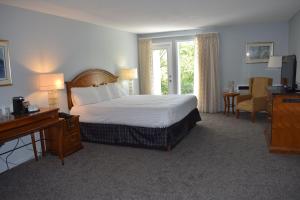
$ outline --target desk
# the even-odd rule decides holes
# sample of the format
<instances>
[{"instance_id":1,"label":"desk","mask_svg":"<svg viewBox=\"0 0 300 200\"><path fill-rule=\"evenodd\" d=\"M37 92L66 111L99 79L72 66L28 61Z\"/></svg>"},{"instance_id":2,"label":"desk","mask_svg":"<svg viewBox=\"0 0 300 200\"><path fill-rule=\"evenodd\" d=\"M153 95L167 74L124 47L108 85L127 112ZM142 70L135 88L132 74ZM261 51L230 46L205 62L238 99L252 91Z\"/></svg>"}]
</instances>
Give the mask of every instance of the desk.
<instances>
[{"instance_id":1,"label":"desk","mask_svg":"<svg viewBox=\"0 0 300 200\"><path fill-rule=\"evenodd\" d=\"M0 143L2 143L21 137L28 135L31 135L32 142L34 153L35 159L38 160L38 158L35 141L34 132L40 132L41 145L42 151L42 155L45 155L46 148L44 140L44 131L50 128L56 127L56 133L59 140L59 157L64 164L64 157L62 152L63 148L62 144L63 136L62 121L58 115L58 108L42 108L39 112L27 114L20 116L13 116L13 115L4 118L0 118Z\"/></svg>"},{"instance_id":2,"label":"desk","mask_svg":"<svg viewBox=\"0 0 300 200\"><path fill-rule=\"evenodd\" d=\"M229 115L230 109L230 108L232 109L232 113L234 113L234 109L235 105L234 103L235 101L235 97L239 95L239 93L233 92L225 92L223 93L224 105L224 114ZM231 102L230 100L231 97Z\"/></svg>"},{"instance_id":3,"label":"desk","mask_svg":"<svg viewBox=\"0 0 300 200\"><path fill-rule=\"evenodd\" d=\"M270 153L271 152L288 153L300 153L300 96L300 92L289 92L280 87L270 87L268 88L270 107L270 115L271 117L265 131L265 134Z\"/></svg>"}]
</instances>

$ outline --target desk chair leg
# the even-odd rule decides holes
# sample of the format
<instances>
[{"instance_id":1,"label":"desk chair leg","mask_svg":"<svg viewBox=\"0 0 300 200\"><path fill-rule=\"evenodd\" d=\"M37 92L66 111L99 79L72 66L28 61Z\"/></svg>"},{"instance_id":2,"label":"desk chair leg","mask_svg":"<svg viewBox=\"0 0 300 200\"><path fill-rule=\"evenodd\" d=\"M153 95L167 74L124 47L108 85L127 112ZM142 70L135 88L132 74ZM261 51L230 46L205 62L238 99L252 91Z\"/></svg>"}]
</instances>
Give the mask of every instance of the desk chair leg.
<instances>
[{"instance_id":1,"label":"desk chair leg","mask_svg":"<svg viewBox=\"0 0 300 200\"><path fill-rule=\"evenodd\" d=\"M38 157L36 145L35 140L35 136L33 132L31 135L32 144L35 158L36 161L38 161Z\"/></svg>"},{"instance_id":2,"label":"desk chair leg","mask_svg":"<svg viewBox=\"0 0 300 200\"><path fill-rule=\"evenodd\" d=\"M46 150L45 143L45 139L44 130L40 130L40 138L41 144L42 156L44 157L46 153L45 154Z\"/></svg>"},{"instance_id":3,"label":"desk chair leg","mask_svg":"<svg viewBox=\"0 0 300 200\"><path fill-rule=\"evenodd\" d=\"M239 115L240 115L239 109L237 109L236 112L236 118L239 119Z\"/></svg>"}]
</instances>

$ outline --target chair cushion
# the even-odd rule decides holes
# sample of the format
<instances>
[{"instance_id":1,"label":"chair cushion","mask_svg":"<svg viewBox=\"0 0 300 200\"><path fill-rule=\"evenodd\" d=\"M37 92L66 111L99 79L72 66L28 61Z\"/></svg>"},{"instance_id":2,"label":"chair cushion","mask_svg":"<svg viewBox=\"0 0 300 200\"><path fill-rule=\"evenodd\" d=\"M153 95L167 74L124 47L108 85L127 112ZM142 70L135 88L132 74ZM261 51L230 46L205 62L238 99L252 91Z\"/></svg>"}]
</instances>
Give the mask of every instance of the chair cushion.
<instances>
[{"instance_id":1,"label":"chair cushion","mask_svg":"<svg viewBox=\"0 0 300 200\"><path fill-rule=\"evenodd\" d=\"M257 77L253 80L252 91L252 96L255 97L262 97L267 96L267 91L268 83L269 79L267 78L261 77Z\"/></svg>"},{"instance_id":2,"label":"chair cushion","mask_svg":"<svg viewBox=\"0 0 300 200\"><path fill-rule=\"evenodd\" d=\"M253 101L251 100L247 100L243 101L239 103L238 102L237 109L251 112L253 111Z\"/></svg>"}]
</instances>

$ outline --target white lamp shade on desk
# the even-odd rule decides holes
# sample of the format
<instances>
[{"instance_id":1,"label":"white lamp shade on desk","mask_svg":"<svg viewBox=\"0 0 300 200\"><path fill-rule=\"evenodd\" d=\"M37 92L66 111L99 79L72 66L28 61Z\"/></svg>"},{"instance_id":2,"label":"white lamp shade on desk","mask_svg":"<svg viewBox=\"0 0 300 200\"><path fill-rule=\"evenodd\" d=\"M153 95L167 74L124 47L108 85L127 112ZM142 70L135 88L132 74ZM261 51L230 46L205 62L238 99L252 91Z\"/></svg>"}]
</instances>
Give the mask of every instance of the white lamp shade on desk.
<instances>
[{"instance_id":1,"label":"white lamp shade on desk","mask_svg":"<svg viewBox=\"0 0 300 200\"><path fill-rule=\"evenodd\" d=\"M135 68L122 68L124 69L120 69L120 78L123 80L130 80L137 79L138 75L137 77L137 69Z\"/></svg>"},{"instance_id":2,"label":"white lamp shade on desk","mask_svg":"<svg viewBox=\"0 0 300 200\"><path fill-rule=\"evenodd\" d=\"M282 66L282 56L271 56L268 63L268 68L274 69L279 68L283 67Z\"/></svg>"},{"instance_id":3,"label":"white lamp shade on desk","mask_svg":"<svg viewBox=\"0 0 300 200\"><path fill-rule=\"evenodd\" d=\"M61 73L57 73L59 74L41 74L39 78L40 88L40 90L47 91L51 90L55 90L64 89L64 75Z\"/></svg>"}]
</instances>

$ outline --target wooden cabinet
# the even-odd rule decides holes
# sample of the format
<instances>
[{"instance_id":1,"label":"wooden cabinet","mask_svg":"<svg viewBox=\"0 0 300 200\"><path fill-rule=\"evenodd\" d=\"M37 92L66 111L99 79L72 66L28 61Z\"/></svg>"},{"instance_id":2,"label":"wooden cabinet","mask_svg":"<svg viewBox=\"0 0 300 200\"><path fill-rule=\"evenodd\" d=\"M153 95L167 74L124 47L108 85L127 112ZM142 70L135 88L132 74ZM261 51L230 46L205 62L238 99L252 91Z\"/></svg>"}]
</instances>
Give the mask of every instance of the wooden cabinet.
<instances>
[{"instance_id":1,"label":"wooden cabinet","mask_svg":"<svg viewBox=\"0 0 300 200\"><path fill-rule=\"evenodd\" d=\"M271 90L270 93L272 105L271 116L268 126L265 131L267 142L269 146L269 150L272 152L287 152L300 153L300 93L275 92Z\"/></svg>"},{"instance_id":2,"label":"wooden cabinet","mask_svg":"<svg viewBox=\"0 0 300 200\"><path fill-rule=\"evenodd\" d=\"M64 157L65 156L69 155L83 148L81 141L79 123L79 116L72 116L72 118L68 120L65 120L67 119L62 120L63 134L63 142L62 147ZM46 133L47 143L47 150L55 154L57 154L59 147L57 136L56 138L54 133L49 133L50 132ZM53 129L48 130L54 132L57 130Z\"/></svg>"}]
</instances>

